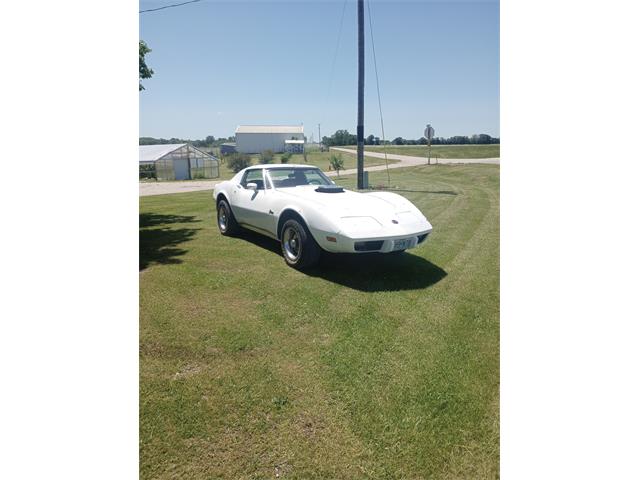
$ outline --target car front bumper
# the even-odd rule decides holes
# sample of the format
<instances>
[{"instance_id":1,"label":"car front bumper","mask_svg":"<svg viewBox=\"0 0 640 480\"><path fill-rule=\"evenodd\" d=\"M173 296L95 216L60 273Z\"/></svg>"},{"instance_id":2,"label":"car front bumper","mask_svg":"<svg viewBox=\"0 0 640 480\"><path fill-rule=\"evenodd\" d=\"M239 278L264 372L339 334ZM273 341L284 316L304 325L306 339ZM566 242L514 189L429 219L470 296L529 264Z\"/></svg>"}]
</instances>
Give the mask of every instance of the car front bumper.
<instances>
[{"instance_id":1,"label":"car front bumper","mask_svg":"<svg viewBox=\"0 0 640 480\"><path fill-rule=\"evenodd\" d=\"M420 230L412 231L395 232L390 235L382 235L362 237L356 237L347 235L343 233L336 233L317 231L311 232L316 241L324 250L334 253L388 253L399 250L405 250L414 248L425 242L432 231L431 225L427 223Z\"/></svg>"}]
</instances>

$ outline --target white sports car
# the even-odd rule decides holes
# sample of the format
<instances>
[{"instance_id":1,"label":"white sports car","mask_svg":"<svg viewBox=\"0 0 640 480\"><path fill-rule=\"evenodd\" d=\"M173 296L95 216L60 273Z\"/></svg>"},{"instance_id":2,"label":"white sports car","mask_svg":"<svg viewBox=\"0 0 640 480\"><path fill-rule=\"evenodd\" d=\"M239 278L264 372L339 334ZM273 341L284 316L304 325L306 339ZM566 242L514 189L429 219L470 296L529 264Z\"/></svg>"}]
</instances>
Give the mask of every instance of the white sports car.
<instances>
[{"instance_id":1,"label":"white sports car","mask_svg":"<svg viewBox=\"0 0 640 480\"><path fill-rule=\"evenodd\" d=\"M288 265L300 269L314 265L319 259L321 250L335 253L400 252L423 243L432 230L432 226L422 213L409 201L400 195L389 192L372 192L362 193L346 190L338 186L319 169L308 165L273 164L253 166L243 169L230 180L216 184L213 195L217 208L218 227L223 235L232 235L242 226L280 241L284 259Z\"/></svg>"}]
</instances>

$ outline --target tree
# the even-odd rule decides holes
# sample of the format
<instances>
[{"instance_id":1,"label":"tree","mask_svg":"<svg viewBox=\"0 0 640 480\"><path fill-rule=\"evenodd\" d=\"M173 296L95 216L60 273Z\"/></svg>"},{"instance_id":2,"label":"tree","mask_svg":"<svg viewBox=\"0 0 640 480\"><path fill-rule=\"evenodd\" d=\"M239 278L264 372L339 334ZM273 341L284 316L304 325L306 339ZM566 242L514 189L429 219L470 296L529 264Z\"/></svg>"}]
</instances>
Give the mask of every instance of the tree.
<instances>
[{"instance_id":1,"label":"tree","mask_svg":"<svg viewBox=\"0 0 640 480\"><path fill-rule=\"evenodd\" d=\"M330 158L330 167L331 169L336 171L339 178L339 172L340 170L344 170L344 162L341 155L338 155L332 154Z\"/></svg>"},{"instance_id":2,"label":"tree","mask_svg":"<svg viewBox=\"0 0 640 480\"><path fill-rule=\"evenodd\" d=\"M470 142L469 138L466 136L453 136L448 139L447 143L454 144L469 144Z\"/></svg>"},{"instance_id":3,"label":"tree","mask_svg":"<svg viewBox=\"0 0 640 480\"><path fill-rule=\"evenodd\" d=\"M356 145L357 141L356 135L352 135L346 130L338 130L330 137L323 137L323 144L327 146Z\"/></svg>"},{"instance_id":4,"label":"tree","mask_svg":"<svg viewBox=\"0 0 640 480\"><path fill-rule=\"evenodd\" d=\"M374 145L375 143L375 138L373 134L372 134L367 137L366 138L364 143L366 144L364 145Z\"/></svg>"},{"instance_id":5,"label":"tree","mask_svg":"<svg viewBox=\"0 0 640 480\"><path fill-rule=\"evenodd\" d=\"M215 140L214 136L209 135L209 136L206 137L205 142L206 145L211 146L214 144Z\"/></svg>"},{"instance_id":6,"label":"tree","mask_svg":"<svg viewBox=\"0 0 640 480\"><path fill-rule=\"evenodd\" d=\"M154 72L146 64L145 55L152 51L147 45L144 41L140 40L139 43L139 92L145 89L142 84L141 80L151 78Z\"/></svg>"},{"instance_id":7,"label":"tree","mask_svg":"<svg viewBox=\"0 0 640 480\"><path fill-rule=\"evenodd\" d=\"M396 137L391 143L395 145L402 145L405 143L403 138L401 137Z\"/></svg>"}]
</instances>

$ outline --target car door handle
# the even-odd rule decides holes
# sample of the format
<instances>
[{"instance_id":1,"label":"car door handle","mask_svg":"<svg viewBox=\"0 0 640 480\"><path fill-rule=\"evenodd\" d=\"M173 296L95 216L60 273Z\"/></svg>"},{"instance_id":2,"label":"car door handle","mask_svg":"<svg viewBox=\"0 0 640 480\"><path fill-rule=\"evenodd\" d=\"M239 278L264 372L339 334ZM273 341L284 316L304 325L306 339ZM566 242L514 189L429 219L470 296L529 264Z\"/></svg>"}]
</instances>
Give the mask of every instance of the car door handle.
<instances>
[{"instance_id":1,"label":"car door handle","mask_svg":"<svg viewBox=\"0 0 640 480\"><path fill-rule=\"evenodd\" d=\"M273 211L273 210L270 209L268 213L271 214L275 213Z\"/></svg>"}]
</instances>

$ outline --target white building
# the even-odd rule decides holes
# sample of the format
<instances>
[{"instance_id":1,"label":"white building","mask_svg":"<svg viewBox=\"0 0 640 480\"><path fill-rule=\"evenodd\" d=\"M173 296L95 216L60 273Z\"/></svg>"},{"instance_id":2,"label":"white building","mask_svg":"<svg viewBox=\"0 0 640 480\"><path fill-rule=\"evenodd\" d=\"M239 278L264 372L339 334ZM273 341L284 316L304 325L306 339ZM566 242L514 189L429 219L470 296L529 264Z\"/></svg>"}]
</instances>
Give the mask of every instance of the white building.
<instances>
[{"instance_id":1,"label":"white building","mask_svg":"<svg viewBox=\"0 0 640 480\"><path fill-rule=\"evenodd\" d=\"M289 142L290 148L299 148L301 140L304 147L304 136L303 125L288 126L280 125L239 125L235 132L237 151L241 153L260 153L267 149L277 153L284 152L287 141L296 141L295 145Z\"/></svg>"}]
</instances>

